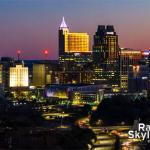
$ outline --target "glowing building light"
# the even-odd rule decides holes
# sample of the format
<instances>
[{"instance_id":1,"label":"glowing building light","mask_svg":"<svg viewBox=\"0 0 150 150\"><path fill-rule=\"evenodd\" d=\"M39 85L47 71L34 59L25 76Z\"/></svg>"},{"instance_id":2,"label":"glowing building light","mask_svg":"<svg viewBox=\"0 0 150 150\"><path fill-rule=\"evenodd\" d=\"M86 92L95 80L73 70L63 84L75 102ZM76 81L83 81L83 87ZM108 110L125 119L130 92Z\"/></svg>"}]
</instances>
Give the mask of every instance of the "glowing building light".
<instances>
[{"instance_id":1,"label":"glowing building light","mask_svg":"<svg viewBox=\"0 0 150 150\"><path fill-rule=\"evenodd\" d=\"M139 65L135 65L134 67L133 65L133 69L134 77L137 77L137 75L139 72L140 66Z\"/></svg>"},{"instance_id":2,"label":"glowing building light","mask_svg":"<svg viewBox=\"0 0 150 150\"><path fill-rule=\"evenodd\" d=\"M60 44L59 42L60 46L60 49L63 49L63 52L70 53L78 53L83 52L81 53L90 52L89 47L89 35L86 33L76 33L70 32L68 27L65 21L64 17L63 16L62 22L59 28L59 32ZM61 44L62 42L63 44L63 45Z\"/></svg>"},{"instance_id":3,"label":"glowing building light","mask_svg":"<svg viewBox=\"0 0 150 150\"><path fill-rule=\"evenodd\" d=\"M21 50L17 50L17 54L21 54Z\"/></svg>"},{"instance_id":4,"label":"glowing building light","mask_svg":"<svg viewBox=\"0 0 150 150\"><path fill-rule=\"evenodd\" d=\"M44 54L46 60L47 58L49 53L48 49L43 49L45 50L42 50L43 55Z\"/></svg>"},{"instance_id":5,"label":"glowing building light","mask_svg":"<svg viewBox=\"0 0 150 150\"><path fill-rule=\"evenodd\" d=\"M45 54L48 54L48 52L49 51L45 50Z\"/></svg>"},{"instance_id":6,"label":"glowing building light","mask_svg":"<svg viewBox=\"0 0 150 150\"><path fill-rule=\"evenodd\" d=\"M150 52L148 51L143 51L142 54L144 56L149 56Z\"/></svg>"},{"instance_id":7,"label":"glowing building light","mask_svg":"<svg viewBox=\"0 0 150 150\"><path fill-rule=\"evenodd\" d=\"M60 28L67 28L67 25L63 16L62 22L60 26Z\"/></svg>"},{"instance_id":8,"label":"glowing building light","mask_svg":"<svg viewBox=\"0 0 150 150\"><path fill-rule=\"evenodd\" d=\"M18 48L17 53L18 61L20 59L21 49L20 51Z\"/></svg>"},{"instance_id":9,"label":"glowing building light","mask_svg":"<svg viewBox=\"0 0 150 150\"><path fill-rule=\"evenodd\" d=\"M45 55L48 55L48 49L45 49L44 52Z\"/></svg>"}]
</instances>

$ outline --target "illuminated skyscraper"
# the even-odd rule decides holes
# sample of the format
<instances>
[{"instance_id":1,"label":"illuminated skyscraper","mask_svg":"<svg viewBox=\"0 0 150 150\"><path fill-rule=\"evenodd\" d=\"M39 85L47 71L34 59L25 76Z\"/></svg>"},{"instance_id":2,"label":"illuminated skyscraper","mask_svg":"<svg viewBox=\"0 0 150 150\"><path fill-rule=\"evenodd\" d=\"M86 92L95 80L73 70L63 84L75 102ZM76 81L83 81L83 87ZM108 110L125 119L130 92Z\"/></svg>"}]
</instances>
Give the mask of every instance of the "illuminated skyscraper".
<instances>
[{"instance_id":1,"label":"illuminated skyscraper","mask_svg":"<svg viewBox=\"0 0 150 150\"><path fill-rule=\"evenodd\" d=\"M89 35L86 33L74 33L70 32L68 27L63 17L62 23L61 24L59 28L59 61L62 67L62 71L60 74L60 83L74 83L89 82L89 81L89 79L87 77L83 82L82 77L85 76L86 76L87 72L84 72L85 69L83 69L87 62L90 63L92 62L92 53L89 48ZM88 81L84 81L87 80L88 80Z\"/></svg>"},{"instance_id":2,"label":"illuminated skyscraper","mask_svg":"<svg viewBox=\"0 0 150 150\"><path fill-rule=\"evenodd\" d=\"M94 70L93 78L94 82L100 82L102 81L109 84L118 84L119 80L119 63L118 65L119 59L119 51L118 40L118 36L115 31L113 26L107 25L108 26L100 25L99 25L97 30L94 36L93 55L93 63L95 64L94 67L95 67Z\"/></svg>"},{"instance_id":3,"label":"illuminated skyscraper","mask_svg":"<svg viewBox=\"0 0 150 150\"><path fill-rule=\"evenodd\" d=\"M9 74L10 75L9 78L9 86L12 88L24 87L28 87L29 85L29 78L28 71L28 67L24 67L24 65L22 64L18 65L14 66L16 67L10 67Z\"/></svg>"},{"instance_id":4,"label":"illuminated skyscraper","mask_svg":"<svg viewBox=\"0 0 150 150\"><path fill-rule=\"evenodd\" d=\"M83 53L90 52L89 49L89 35L86 33L72 33L70 32L68 27L65 22L64 18L64 16L61 24L59 28L59 53L60 55L66 53L81 53L79 52Z\"/></svg>"},{"instance_id":5,"label":"illuminated skyscraper","mask_svg":"<svg viewBox=\"0 0 150 150\"><path fill-rule=\"evenodd\" d=\"M64 16L61 24L59 28L59 56L64 54L65 50L68 46L67 39L65 35L67 35L69 33L69 29L66 24L64 18Z\"/></svg>"},{"instance_id":6,"label":"illuminated skyscraper","mask_svg":"<svg viewBox=\"0 0 150 150\"><path fill-rule=\"evenodd\" d=\"M121 49L120 54L120 83L121 89L126 90L128 90L128 76L129 66L138 65L139 65L139 63L142 57L142 54L140 50L127 49L127 48L125 49Z\"/></svg>"},{"instance_id":7,"label":"illuminated skyscraper","mask_svg":"<svg viewBox=\"0 0 150 150\"><path fill-rule=\"evenodd\" d=\"M91 56L91 52L89 48L89 35L86 33L74 33L70 32L68 27L66 23L65 24L64 16L61 24L59 28L59 60L62 62L67 61L69 61L67 60L76 62L76 61L80 62L83 61L88 61L89 57Z\"/></svg>"},{"instance_id":8,"label":"illuminated skyscraper","mask_svg":"<svg viewBox=\"0 0 150 150\"><path fill-rule=\"evenodd\" d=\"M119 51L118 44L118 36L114 30L114 27L109 25L110 26L99 25L97 31L94 36L93 54L93 58L95 63L100 65L104 63L107 64L109 64L111 62L116 62L116 61L118 58Z\"/></svg>"}]
</instances>

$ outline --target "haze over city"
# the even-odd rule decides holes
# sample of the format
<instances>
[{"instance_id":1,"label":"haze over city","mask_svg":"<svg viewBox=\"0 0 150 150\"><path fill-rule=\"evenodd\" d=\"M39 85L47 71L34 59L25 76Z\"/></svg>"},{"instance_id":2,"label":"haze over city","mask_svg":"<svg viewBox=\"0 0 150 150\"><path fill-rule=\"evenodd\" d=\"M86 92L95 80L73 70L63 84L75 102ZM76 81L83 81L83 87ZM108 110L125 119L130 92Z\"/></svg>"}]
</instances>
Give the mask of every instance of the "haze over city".
<instances>
[{"instance_id":1,"label":"haze over city","mask_svg":"<svg viewBox=\"0 0 150 150\"><path fill-rule=\"evenodd\" d=\"M149 41L150 37L149 32L150 22L149 17L150 11L149 9L150 1L144 0L79 0L20 0L0 0L0 56L12 56L16 57L16 49L18 48L22 50L22 57L25 59L44 59L42 52L43 49L48 48L49 52L49 59L58 59L58 28L61 22L63 15L69 28L73 32L87 32L90 36L91 44L91 48L93 41L93 35L95 34L98 24L103 25L107 24L114 25L116 31L119 36L119 43L120 47L128 47L136 49L150 49Z\"/></svg>"}]
</instances>

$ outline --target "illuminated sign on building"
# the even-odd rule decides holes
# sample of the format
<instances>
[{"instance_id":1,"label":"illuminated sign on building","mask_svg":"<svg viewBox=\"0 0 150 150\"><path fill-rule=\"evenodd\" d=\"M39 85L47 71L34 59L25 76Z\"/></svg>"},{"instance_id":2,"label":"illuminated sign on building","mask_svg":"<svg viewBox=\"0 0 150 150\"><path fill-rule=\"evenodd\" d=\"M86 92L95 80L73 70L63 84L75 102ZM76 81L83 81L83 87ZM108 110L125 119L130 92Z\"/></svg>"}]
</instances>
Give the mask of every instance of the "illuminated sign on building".
<instances>
[{"instance_id":1,"label":"illuminated sign on building","mask_svg":"<svg viewBox=\"0 0 150 150\"><path fill-rule=\"evenodd\" d=\"M114 35L114 32L107 32L108 35Z\"/></svg>"}]
</instances>

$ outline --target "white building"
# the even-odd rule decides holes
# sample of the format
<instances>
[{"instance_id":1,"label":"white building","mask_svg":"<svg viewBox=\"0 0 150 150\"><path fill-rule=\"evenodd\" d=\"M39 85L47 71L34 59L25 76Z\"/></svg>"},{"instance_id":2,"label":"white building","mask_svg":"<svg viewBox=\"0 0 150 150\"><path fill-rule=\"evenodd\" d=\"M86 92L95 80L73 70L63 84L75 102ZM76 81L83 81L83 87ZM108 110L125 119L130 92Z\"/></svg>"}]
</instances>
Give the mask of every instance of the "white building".
<instances>
[{"instance_id":1,"label":"white building","mask_svg":"<svg viewBox=\"0 0 150 150\"><path fill-rule=\"evenodd\" d=\"M10 72L9 81L9 86L12 87L28 87L29 85L29 78L28 67L24 67L24 65L20 64L21 65L17 65L14 67L10 67L10 71L9 74Z\"/></svg>"}]
</instances>

